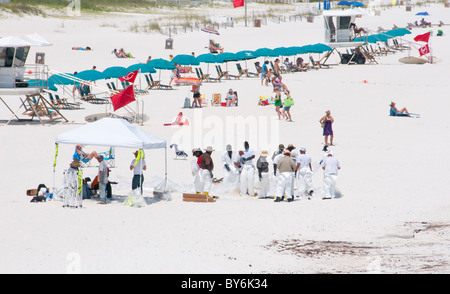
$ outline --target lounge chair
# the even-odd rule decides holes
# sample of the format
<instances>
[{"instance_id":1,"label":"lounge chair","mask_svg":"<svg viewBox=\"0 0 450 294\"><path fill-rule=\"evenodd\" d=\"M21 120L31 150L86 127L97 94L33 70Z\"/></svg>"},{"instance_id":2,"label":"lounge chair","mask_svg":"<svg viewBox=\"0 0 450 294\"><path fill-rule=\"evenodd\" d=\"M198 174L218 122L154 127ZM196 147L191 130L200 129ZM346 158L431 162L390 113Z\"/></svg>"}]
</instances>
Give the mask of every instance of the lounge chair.
<instances>
[{"instance_id":1,"label":"lounge chair","mask_svg":"<svg viewBox=\"0 0 450 294\"><path fill-rule=\"evenodd\" d=\"M55 108L62 109L70 110L75 109L80 109L80 104L78 103L71 103L66 100L68 99L64 99L60 98L58 94L53 95L51 92L47 92L49 97L50 101Z\"/></svg>"},{"instance_id":2,"label":"lounge chair","mask_svg":"<svg viewBox=\"0 0 450 294\"><path fill-rule=\"evenodd\" d=\"M229 72L227 71L222 71L221 66L219 65L217 65L218 70L221 72L226 79L232 79L230 78L239 79L241 78L238 76L229 74Z\"/></svg>"},{"instance_id":3,"label":"lounge chair","mask_svg":"<svg viewBox=\"0 0 450 294\"><path fill-rule=\"evenodd\" d=\"M313 56L309 56L309 58L311 63L311 67L315 69L317 69L322 68L322 67L319 61L315 61L312 57Z\"/></svg>"},{"instance_id":4,"label":"lounge chair","mask_svg":"<svg viewBox=\"0 0 450 294\"><path fill-rule=\"evenodd\" d=\"M178 149L178 145L176 144L172 144L171 143L170 148L174 148L175 150L175 158L173 159L181 159L186 160L188 156L188 154L183 150Z\"/></svg>"},{"instance_id":5,"label":"lounge chair","mask_svg":"<svg viewBox=\"0 0 450 294\"><path fill-rule=\"evenodd\" d=\"M245 75L247 77L258 77L259 75L260 74L249 72L249 70L247 69L244 70L238 62L236 65L239 73L241 74L241 73Z\"/></svg>"},{"instance_id":6,"label":"lounge chair","mask_svg":"<svg viewBox=\"0 0 450 294\"><path fill-rule=\"evenodd\" d=\"M214 78L209 75L211 74L204 74L201 68L196 68L196 71L198 71L197 76L199 76L199 79L206 82L220 82L220 79L218 78Z\"/></svg>"},{"instance_id":7,"label":"lounge chair","mask_svg":"<svg viewBox=\"0 0 450 294\"><path fill-rule=\"evenodd\" d=\"M110 147L110 149L106 152L101 152L97 154L103 156L103 159L108 167L113 168L115 168L115 147Z\"/></svg>"},{"instance_id":8,"label":"lounge chair","mask_svg":"<svg viewBox=\"0 0 450 294\"><path fill-rule=\"evenodd\" d=\"M219 93L214 93L212 96L211 105L214 106L221 106L221 94Z\"/></svg>"},{"instance_id":9,"label":"lounge chair","mask_svg":"<svg viewBox=\"0 0 450 294\"><path fill-rule=\"evenodd\" d=\"M222 72L218 65L215 66L218 76L216 79L220 81L221 79L225 77L224 73Z\"/></svg>"},{"instance_id":10,"label":"lounge chair","mask_svg":"<svg viewBox=\"0 0 450 294\"><path fill-rule=\"evenodd\" d=\"M83 85L79 87L79 91L80 89L81 99L89 103L94 104L107 104L111 103L109 99L98 98L95 94L91 93L90 87L87 85Z\"/></svg>"},{"instance_id":11,"label":"lounge chair","mask_svg":"<svg viewBox=\"0 0 450 294\"><path fill-rule=\"evenodd\" d=\"M156 89L173 89L172 86L168 85L161 84L160 81L154 81L152 75L150 74L146 75L148 76L150 83L156 87Z\"/></svg>"}]
</instances>

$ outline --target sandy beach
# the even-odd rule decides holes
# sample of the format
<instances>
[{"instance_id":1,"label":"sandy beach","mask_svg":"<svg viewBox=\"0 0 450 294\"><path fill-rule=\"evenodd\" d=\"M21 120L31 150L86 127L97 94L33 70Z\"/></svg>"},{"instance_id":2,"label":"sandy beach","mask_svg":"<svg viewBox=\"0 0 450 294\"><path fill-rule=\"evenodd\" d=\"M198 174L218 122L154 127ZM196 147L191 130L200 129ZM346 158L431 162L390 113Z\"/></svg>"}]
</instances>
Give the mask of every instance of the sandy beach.
<instances>
[{"instance_id":1,"label":"sandy beach","mask_svg":"<svg viewBox=\"0 0 450 294\"><path fill-rule=\"evenodd\" d=\"M377 64L339 65L336 54L329 59L330 68L283 74L283 81L288 87L295 102L291 110L293 122L279 121L273 106L257 106L259 96L273 96L272 87L261 86L259 77L202 84L201 91L209 100L215 92L224 95L231 88L239 92L239 106L229 108L208 106L201 109L183 109L184 99L192 96L189 86L175 86L173 90L150 90L148 95L140 96L148 120L138 127L171 143L179 144L189 155L188 160L174 160L174 151L168 147L168 177L171 191L169 199L153 198L153 188L164 176L164 150L147 150L144 190L147 207L133 208L122 205L131 188L132 175L129 168L135 149L116 148L116 168L112 169L110 179L119 183L113 186L113 200L107 205L98 205L96 199L84 200L82 209L63 208L61 200L32 204L25 191L43 183L52 188L56 136L86 123L85 116L105 112L105 106L82 103L82 110L62 110L69 123L59 121L42 126L38 120L0 126L0 161L2 184L0 195L0 273L143 273L158 274L393 273L450 273L450 199L447 185L450 165L446 152L450 149L449 122L445 117L450 106L448 78L450 74L450 26L414 29L402 39L413 43L413 37L433 30L430 44L437 63L418 65L399 63L401 57L420 55L416 49L376 57ZM8 16L0 20L0 36L37 33L54 45L49 47L31 47L28 63L34 63L35 52L46 52L46 62L51 70L73 73L97 67L99 71L111 66L127 66L146 61L147 57L168 59L170 54L207 54L208 34L198 31L173 35L174 50L164 50L166 34L129 32L130 24L144 22L150 17L144 14L112 13L108 14L83 14L77 17ZM280 143L306 147L313 160L315 196L310 200L303 198L292 203L238 196L239 192L222 193L220 184L213 185L212 194L220 196L216 203L187 203L182 200L182 192L193 192L194 187L191 172L191 148L213 146L214 176L223 177L221 157L228 143L237 151L246 139L258 156L265 148L271 155ZM314 44L324 41L323 19L319 14L311 24L304 19L293 22L271 22L259 28L238 23L234 28L220 29L220 35L213 37L229 52ZM450 10L441 3L413 7L411 12L405 11L405 6L382 7L378 16L372 11L357 20L357 25L375 32L380 28L402 27L421 18L415 13L428 10L427 21L450 23ZM319 120L330 109L335 121L333 150L341 165L337 182L341 198L324 201L321 197L323 193L323 174L318 163L322 156L323 138ZM75 145L60 144L55 179L57 188L62 184L62 172L70 166ZM388 110L391 100L412 112L420 114L420 118L391 117ZM165 127L180 111L191 120L190 127ZM123 48L134 55L135 59L118 59L110 52L115 48ZM171 72L162 70L152 75L168 85ZM12 113L1 103L0 120L3 124L10 119ZM219 13L205 10L205 14L236 15L243 12L231 8ZM17 96L3 97L14 110L21 104ZM83 168L83 177L95 177L98 168ZM204 72L217 76L213 65L200 64ZM249 133L238 129L242 122L255 126ZM84 146L87 151L107 151L105 146ZM220 65L236 75L235 62ZM73 51L73 46L91 46L92 51ZM254 72L254 60L248 60L248 68ZM145 89L145 78L138 77L139 84ZM265 9L252 2L249 9ZM443 37L436 36L438 28L444 31ZM106 88L105 81L97 81L99 85ZM313 54L315 60L324 55Z\"/></svg>"}]
</instances>

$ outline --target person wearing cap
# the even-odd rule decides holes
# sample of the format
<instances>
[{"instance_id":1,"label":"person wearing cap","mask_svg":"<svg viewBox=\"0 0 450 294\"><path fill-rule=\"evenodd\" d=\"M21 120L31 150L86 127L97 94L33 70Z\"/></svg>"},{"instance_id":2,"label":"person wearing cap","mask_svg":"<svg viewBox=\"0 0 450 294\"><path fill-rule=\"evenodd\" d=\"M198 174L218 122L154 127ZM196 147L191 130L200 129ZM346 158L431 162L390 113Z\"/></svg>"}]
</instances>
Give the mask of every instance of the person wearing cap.
<instances>
[{"instance_id":1,"label":"person wearing cap","mask_svg":"<svg viewBox=\"0 0 450 294\"><path fill-rule=\"evenodd\" d=\"M194 148L192 151L194 158L191 162L191 169L192 175L194 178L194 184L195 190L197 194L201 194L202 189L202 184L200 180L200 163L201 157L203 153L201 149L199 148Z\"/></svg>"},{"instance_id":2,"label":"person wearing cap","mask_svg":"<svg viewBox=\"0 0 450 294\"><path fill-rule=\"evenodd\" d=\"M269 164L267 161L268 151L264 149L261 153L256 165L258 172L258 176L261 186L261 188L258 194L259 199L260 198L264 198L268 197L269 190L270 186L269 179Z\"/></svg>"},{"instance_id":3,"label":"person wearing cap","mask_svg":"<svg viewBox=\"0 0 450 294\"><path fill-rule=\"evenodd\" d=\"M106 204L106 186L108 183L108 168L104 160L102 155L99 155L97 159L99 163L98 172L99 190L100 200L99 204Z\"/></svg>"},{"instance_id":4,"label":"person wearing cap","mask_svg":"<svg viewBox=\"0 0 450 294\"><path fill-rule=\"evenodd\" d=\"M294 200L294 191L293 180L296 168L297 167L294 160L291 156L289 149L284 152L284 157L279 160L277 165L279 173L277 179L277 183L276 196L275 202L279 202L283 200L285 194L289 203Z\"/></svg>"},{"instance_id":5,"label":"person wearing cap","mask_svg":"<svg viewBox=\"0 0 450 294\"><path fill-rule=\"evenodd\" d=\"M278 150L275 151L272 156L272 161L274 160L277 155L282 154L283 154L285 147L283 144L279 144Z\"/></svg>"},{"instance_id":6,"label":"person wearing cap","mask_svg":"<svg viewBox=\"0 0 450 294\"><path fill-rule=\"evenodd\" d=\"M235 106L236 104L236 96L231 88L225 96L226 104L227 107L231 106Z\"/></svg>"},{"instance_id":7,"label":"person wearing cap","mask_svg":"<svg viewBox=\"0 0 450 294\"><path fill-rule=\"evenodd\" d=\"M140 188L141 196L143 192L143 184L144 178L143 173L146 169L146 163L144 157L138 158L139 152L139 150L135 150L137 151L133 152L135 158L134 158L130 164L130 170L133 171L132 186L132 190L134 190L138 188Z\"/></svg>"},{"instance_id":8,"label":"person wearing cap","mask_svg":"<svg viewBox=\"0 0 450 294\"><path fill-rule=\"evenodd\" d=\"M240 159L240 163L242 167L240 178L240 196L244 196L247 194L252 197L255 197L254 184L254 178L255 168L253 162L254 157L255 159L255 154L254 150L250 148L249 144L246 140L244 143L244 151Z\"/></svg>"},{"instance_id":9,"label":"person wearing cap","mask_svg":"<svg viewBox=\"0 0 450 294\"><path fill-rule=\"evenodd\" d=\"M239 177L238 166L239 168L239 154L236 152L232 150L232 147L229 143L226 147L226 151L223 153L222 157L224 176L224 183L227 185L233 186L233 187L237 184Z\"/></svg>"},{"instance_id":10,"label":"person wearing cap","mask_svg":"<svg viewBox=\"0 0 450 294\"><path fill-rule=\"evenodd\" d=\"M333 199L336 195L336 184L338 172L341 168L340 164L337 158L334 157L334 153L330 150L329 150L326 157L324 158L322 163L322 167L324 174L323 182L324 188L324 194L323 199Z\"/></svg>"},{"instance_id":11,"label":"person wearing cap","mask_svg":"<svg viewBox=\"0 0 450 294\"><path fill-rule=\"evenodd\" d=\"M312 160L310 155L306 154L306 150L305 146L300 148L300 153L297 158L298 169L297 174L299 179L300 184L298 189L300 192L300 196L305 193L311 197L313 193L312 176L313 173L311 164Z\"/></svg>"},{"instance_id":12,"label":"person wearing cap","mask_svg":"<svg viewBox=\"0 0 450 294\"><path fill-rule=\"evenodd\" d=\"M201 193L206 194L208 197L211 187L213 178L213 174L214 164L211 155L214 150L211 146L209 146L205 149L205 153L202 154L200 158L200 175L199 173L202 189Z\"/></svg>"},{"instance_id":13,"label":"person wearing cap","mask_svg":"<svg viewBox=\"0 0 450 294\"><path fill-rule=\"evenodd\" d=\"M290 153L296 165L296 169L294 173L293 182L292 184L294 188L294 190L297 189L297 173L299 168L299 164L298 157L300 154L296 148L293 144L288 144L287 148L286 148Z\"/></svg>"}]
</instances>

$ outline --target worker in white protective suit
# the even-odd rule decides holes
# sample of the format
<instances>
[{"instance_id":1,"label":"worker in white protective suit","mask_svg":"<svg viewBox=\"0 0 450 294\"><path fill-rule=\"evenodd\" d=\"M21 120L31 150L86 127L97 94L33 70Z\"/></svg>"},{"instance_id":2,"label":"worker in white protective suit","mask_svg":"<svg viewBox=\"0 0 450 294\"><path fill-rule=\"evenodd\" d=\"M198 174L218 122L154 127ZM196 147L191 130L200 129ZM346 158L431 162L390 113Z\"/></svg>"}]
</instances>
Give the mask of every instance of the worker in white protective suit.
<instances>
[{"instance_id":1,"label":"worker in white protective suit","mask_svg":"<svg viewBox=\"0 0 450 294\"><path fill-rule=\"evenodd\" d=\"M238 186L239 178L239 154L231 149L232 147L229 143L226 147L226 151L223 153L222 158L224 177L223 183L231 190Z\"/></svg>"},{"instance_id":2,"label":"worker in white protective suit","mask_svg":"<svg viewBox=\"0 0 450 294\"><path fill-rule=\"evenodd\" d=\"M324 174L323 182L324 188L324 192L323 199L330 199L335 198L336 194L336 183L338 174L338 170L340 170L340 164L338 160L334 157L334 153L329 150L327 156L323 159L322 163L322 167Z\"/></svg>"},{"instance_id":3,"label":"worker in white protective suit","mask_svg":"<svg viewBox=\"0 0 450 294\"><path fill-rule=\"evenodd\" d=\"M273 163L273 176L270 176L269 180L270 182L270 195L276 195L277 184L277 180L279 173L277 165L279 160L285 156L284 153L284 147L283 145L283 150L279 150L280 152L273 156L272 155L273 160L272 165ZM280 146L282 145L281 143Z\"/></svg>"},{"instance_id":4,"label":"worker in white protective suit","mask_svg":"<svg viewBox=\"0 0 450 294\"><path fill-rule=\"evenodd\" d=\"M194 178L194 182L195 190L197 194L201 194L201 191L204 189L200 180L200 160L201 156L203 153L200 148L196 148L192 150L192 151L194 158L191 162L191 167L192 175Z\"/></svg>"},{"instance_id":5,"label":"worker in white protective suit","mask_svg":"<svg viewBox=\"0 0 450 294\"><path fill-rule=\"evenodd\" d=\"M211 155L214 150L211 146L209 146L205 149L205 153L202 154L200 158L200 181L203 189L202 189L201 193L207 195L208 197L211 189L213 179L213 175L214 165Z\"/></svg>"},{"instance_id":6,"label":"worker in white protective suit","mask_svg":"<svg viewBox=\"0 0 450 294\"><path fill-rule=\"evenodd\" d=\"M288 202L294 201L294 194L293 179L295 175L296 165L294 159L292 158L289 150L284 151L285 156L279 160L277 166L279 173L277 177L277 191L275 202L279 202L283 200L285 194Z\"/></svg>"},{"instance_id":7,"label":"worker in white protective suit","mask_svg":"<svg viewBox=\"0 0 450 294\"><path fill-rule=\"evenodd\" d=\"M245 140L243 154L240 159L240 164L242 168L240 178L240 196L244 196L247 194L252 197L256 196L254 189L254 181L255 167L253 163L253 159L255 158L255 154L254 150L249 147L249 143Z\"/></svg>"},{"instance_id":8,"label":"worker in white protective suit","mask_svg":"<svg viewBox=\"0 0 450 294\"><path fill-rule=\"evenodd\" d=\"M265 198L269 196L270 183L269 180L269 164L267 161L268 152L267 150L263 150L260 155L260 157L257 162L258 177L259 179L261 188L258 194L258 198Z\"/></svg>"},{"instance_id":9,"label":"worker in white protective suit","mask_svg":"<svg viewBox=\"0 0 450 294\"><path fill-rule=\"evenodd\" d=\"M298 186L299 196L308 195L309 200L313 193L313 189L312 178L313 172L311 163L312 161L311 157L306 153L306 147L300 147L300 153L297 158L298 169L297 173L298 179Z\"/></svg>"}]
</instances>

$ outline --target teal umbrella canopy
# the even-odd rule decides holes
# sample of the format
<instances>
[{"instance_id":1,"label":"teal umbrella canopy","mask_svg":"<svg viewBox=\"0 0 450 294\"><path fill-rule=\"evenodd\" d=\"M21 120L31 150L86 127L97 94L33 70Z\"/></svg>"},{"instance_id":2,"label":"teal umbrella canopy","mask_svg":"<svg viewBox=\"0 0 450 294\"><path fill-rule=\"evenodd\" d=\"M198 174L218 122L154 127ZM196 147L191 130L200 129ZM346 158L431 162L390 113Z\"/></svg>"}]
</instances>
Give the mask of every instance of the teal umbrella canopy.
<instances>
[{"instance_id":1,"label":"teal umbrella canopy","mask_svg":"<svg viewBox=\"0 0 450 294\"><path fill-rule=\"evenodd\" d=\"M217 55L216 55L218 59L219 60L223 62L234 61L242 60L236 56L236 54L228 52L223 52L225 53L221 53Z\"/></svg>"},{"instance_id":2,"label":"teal umbrella canopy","mask_svg":"<svg viewBox=\"0 0 450 294\"><path fill-rule=\"evenodd\" d=\"M298 51L298 47L280 47L273 49L278 55L279 56L290 56L294 55L299 54Z\"/></svg>"},{"instance_id":3,"label":"teal umbrella canopy","mask_svg":"<svg viewBox=\"0 0 450 294\"><path fill-rule=\"evenodd\" d=\"M192 55L181 54L174 57L171 62L172 64L176 63L180 65L199 65L199 62L196 57Z\"/></svg>"},{"instance_id":4,"label":"teal umbrella canopy","mask_svg":"<svg viewBox=\"0 0 450 294\"><path fill-rule=\"evenodd\" d=\"M57 74L53 74L53 75L49 77L48 82L49 85L68 85L79 84L79 82L76 82L69 78L78 78L78 75L74 75L69 73L63 73L64 76Z\"/></svg>"},{"instance_id":5,"label":"teal umbrella canopy","mask_svg":"<svg viewBox=\"0 0 450 294\"><path fill-rule=\"evenodd\" d=\"M311 51L313 51L309 53L321 53L329 51L330 51L334 50L329 46L321 43L316 43L318 44L311 45L310 50Z\"/></svg>"},{"instance_id":6,"label":"teal umbrella canopy","mask_svg":"<svg viewBox=\"0 0 450 294\"><path fill-rule=\"evenodd\" d=\"M408 29L402 28L398 28L400 29L395 29L382 33L392 37L399 37L403 36L407 34L411 34L411 33Z\"/></svg>"},{"instance_id":7,"label":"teal umbrella canopy","mask_svg":"<svg viewBox=\"0 0 450 294\"><path fill-rule=\"evenodd\" d=\"M268 48L260 48L256 50L255 49L254 54L258 57L276 57L280 56L272 49Z\"/></svg>"},{"instance_id":8,"label":"teal umbrella canopy","mask_svg":"<svg viewBox=\"0 0 450 294\"><path fill-rule=\"evenodd\" d=\"M259 56L255 55L254 51L246 50L242 51L240 51L235 54L236 56L239 60L245 60L254 59L258 57Z\"/></svg>"},{"instance_id":9,"label":"teal umbrella canopy","mask_svg":"<svg viewBox=\"0 0 450 294\"><path fill-rule=\"evenodd\" d=\"M164 59L163 59L151 59L147 64L155 69L159 69L172 70L177 68L169 61Z\"/></svg>"},{"instance_id":10,"label":"teal umbrella canopy","mask_svg":"<svg viewBox=\"0 0 450 294\"><path fill-rule=\"evenodd\" d=\"M156 70L152 67L147 64L139 63L132 65L127 68L127 71L130 72L138 70L139 72L139 69L141 73L156 73Z\"/></svg>"},{"instance_id":11,"label":"teal umbrella canopy","mask_svg":"<svg viewBox=\"0 0 450 294\"><path fill-rule=\"evenodd\" d=\"M218 56L210 53L205 53L207 54L203 54L196 57L197 61L201 63L223 63L223 61L217 57Z\"/></svg>"},{"instance_id":12,"label":"teal umbrella canopy","mask_svg":"<svg viewBox=\"0 0 450 294\"><path fill-rule=\"evenodd\" d=\"M87 70L77 73L76 77L87 81L96 81L102 79L104 79L104 75L103 73L96 70Z\"/></svg>"},{"instance_id":13,"label":"teal umbrella canopy","mask_svg":"<svg viewBox=\"0 0 450 294\"><path fill-rule=\"evenodd\" d=\"M128 73L127 69L123 67L118 66L114 66L106 69L102 72L104 76L105 79L117 78L126 76Z\"/></svg>"},{"instance_id":14,"label":"teal umbrella canopy","mask_svg":"<svg viewBox=\"0 0 450 294\"><path fill-rule=\"evenodd\" d=\"M296 53L293 55L302 54L308 53L306 49L302 47L298 46L293 46L288 48L293 51L292 52Z\"/></svg>"}]
</instances>

